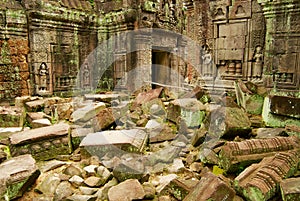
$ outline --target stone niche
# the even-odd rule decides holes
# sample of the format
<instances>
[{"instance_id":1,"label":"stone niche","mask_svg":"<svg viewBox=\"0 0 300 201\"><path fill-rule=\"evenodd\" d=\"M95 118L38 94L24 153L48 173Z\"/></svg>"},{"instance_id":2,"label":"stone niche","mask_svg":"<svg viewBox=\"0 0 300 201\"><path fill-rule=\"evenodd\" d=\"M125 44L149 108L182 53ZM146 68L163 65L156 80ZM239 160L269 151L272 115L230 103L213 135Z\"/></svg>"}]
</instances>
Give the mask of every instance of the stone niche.
<instances>
[{"instance_id":1,"label":"stone niche","mask_svg":"<svg viewBox=\"0 0 300 201\"><path fill-rule=\"evenodd\" d=\"M262 10L259 4L255 1L247 0L229 1L210 2L210 7L212 15L214 34L213 32L214 40L214 59L216 66L216 73L214 76L219 80L232 80L241 79L245 81L248 80L253 80L259 83L262 83L263 61L263 56L265 32L264 18Z\"/></svg>"}]
</instances>

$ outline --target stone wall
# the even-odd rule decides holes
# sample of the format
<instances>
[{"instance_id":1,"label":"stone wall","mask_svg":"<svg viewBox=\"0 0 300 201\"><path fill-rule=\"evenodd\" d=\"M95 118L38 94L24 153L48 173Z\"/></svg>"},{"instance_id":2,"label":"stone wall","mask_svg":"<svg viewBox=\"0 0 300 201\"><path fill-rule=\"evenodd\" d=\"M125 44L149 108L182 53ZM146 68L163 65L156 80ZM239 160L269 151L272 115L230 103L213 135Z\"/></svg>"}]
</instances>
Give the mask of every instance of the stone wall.
<instances>
[{"instance_id":1,"label":"stone wall","mask_svg":"<svg viewBox=\"0 0 300 201\"><path fill-rule=\"evenodd\" d=\"M248 0L221 0L217 1L195 0L166 0L162 1L134 0L111 1L89 0L64 0L60 1L48 0L28 0L16 1L0 0L0 45L1 53L0 66L0 99L10 99L22 95L47 95L68 93L74 89L84 89L89 90L98 87L110 89L117 85L134 89L147 82L164 82L160 84L182 85L184 80L190 84L198 84L209 87L233 89L233 82L237 79L256 82L260 85L285 89L295 90L299 89L299 30L298 26L299 10L299 3L293 0L286 1ZM166 66L167 70L156 72L152 65L159 65ZM164 34L154 31L158 29L165 30ZM205 64L205 57L210 58L210 63ZM135 32L149 27L149 31ZM195 43L192 46L184 36ZM159 74L167 79L159 79ZM177 34L169 34L168 30ZM133 33L125 32L134 30ZM134 70L135 74L129 73Z\"/></svg>"}]
</instances>

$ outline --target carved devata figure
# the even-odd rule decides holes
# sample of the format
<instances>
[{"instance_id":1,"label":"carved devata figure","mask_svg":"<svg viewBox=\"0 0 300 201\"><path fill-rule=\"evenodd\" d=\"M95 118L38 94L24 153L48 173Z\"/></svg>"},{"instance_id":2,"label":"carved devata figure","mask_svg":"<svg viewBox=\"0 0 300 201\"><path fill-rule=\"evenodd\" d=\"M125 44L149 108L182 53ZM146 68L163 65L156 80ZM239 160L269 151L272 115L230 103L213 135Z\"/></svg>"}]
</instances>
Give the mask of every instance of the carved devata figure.
<instances>
[{"instance_id":1,"label":"carved devata figure","mask_svg":"<svg viewBox=\"0 0 300 201\"><path fill-rule=\"evenodd\" d=\"M203 76L206 77L211 77L212 75L212 56L210 52L208 47L204 47L204 54L202 55L203 71Z\"/></svg>"},{"instance_id":2,"label":"carved devata figure","mask_svg":"<svg viewBox=\"0 0 300 201\"><path fill-rule=\"evenodd\" d=\"M40 92L44 92L47 91L47 77L49 73L48 70L48 68L45 62L42 62L39 68L39 88L38 88Z\"/></svg>"},{"instance_id":3,"label":"carved devata figure","mask_svg":"<svg viewBox=\"0 0 300 201\"><path fill-rule=\"evenodd\" d=\"M88 65L89 64L84 64L83 71L83 75L82 73L83 77L82 82L84 88L88 88L90 85L90 71Z\"/></svg>"},{"instance_id":4,"label":"carved devata figure","mask_svg":"<svg viewBox=\"0 0 300 201\"><path fill-rule=\"evenodd\" d=\"M261 77L263 65L263 55L261 46L257 46L255 52L254 51L252 70L252 75L253 81L259 81Z\"/></svg>"}]
</instances>

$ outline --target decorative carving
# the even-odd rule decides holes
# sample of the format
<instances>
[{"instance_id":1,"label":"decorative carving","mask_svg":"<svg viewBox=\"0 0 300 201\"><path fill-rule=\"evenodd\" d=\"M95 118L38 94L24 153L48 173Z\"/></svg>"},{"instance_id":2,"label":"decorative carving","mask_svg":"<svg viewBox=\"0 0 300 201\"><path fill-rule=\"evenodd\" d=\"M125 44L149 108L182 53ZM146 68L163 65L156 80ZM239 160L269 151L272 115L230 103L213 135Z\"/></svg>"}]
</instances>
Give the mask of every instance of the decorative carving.
<instances>
[{"instance_id":1,"label":"decorative carving","mask_svg":"<svg viewBox=\"0 0 300 201\"><path fill-rule=\"evenodd\" d=\"M261 46L257 46L255 52L254 51L253 62L254 60L252 71L252 75L253 81L256 81L260 80L262 72L263 62L263 55Z\"/></svg>"},{"instance_id":2,"label":"decorative carving","mask_svg":"<svg viewBox=\"0 0 300 201\"><path fill-rule=\"evenodd\" d=\"M49 73L48 68L45 62L42 62L39 68L39 81L38 92L46 92L48 88L48 77Z\"/></svg>"},{"instance_id":3,"label":"decorative carving","mask_svg":"<svg viewBox=\"0 0 300 201\"><path fill-rule=\"evenodd\" d=\"M83 78L82 82L83 86L85 89L89 87L90 87L90 79L91 73L90 75L90 70L87 63L84 64L83 74Z\"/></svg>"},{"instance_id":4,"label":"decorative carving","mask_svg":"<svg viewBox=\"0 0 300 201\"><path fill-rule=\"evenodd\" d=\"M212 65L212 56L208 47L206 45L204 49L204 54L202 56L203 72L203 76L206 77L211 77L212 75L212 70L213 72Z\"/></svg>"}]
</instances>

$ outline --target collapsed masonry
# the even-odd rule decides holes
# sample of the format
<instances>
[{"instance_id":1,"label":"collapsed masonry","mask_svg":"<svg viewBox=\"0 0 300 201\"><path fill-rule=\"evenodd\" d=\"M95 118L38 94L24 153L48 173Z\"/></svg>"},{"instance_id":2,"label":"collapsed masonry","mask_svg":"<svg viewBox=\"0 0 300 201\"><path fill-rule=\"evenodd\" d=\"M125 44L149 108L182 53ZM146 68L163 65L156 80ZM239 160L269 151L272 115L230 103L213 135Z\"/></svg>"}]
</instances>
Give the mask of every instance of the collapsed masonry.
<instances>
[{"instance_id":1,"label":"collapsed masonry","mask_svg":"<svg viewBox=\"0 0 300 201\"><path fill-rule=\"evenodd\" d=\"M16 105L26 109L25 124L32 127L22 131L7 130L7 133L0 132L0 170L10 170L0 178L3 184L0 188L1 197L12 199L24 196L39 199L76 200L80 199L95 200L121 200L125 194L130 199L143 199L204 200L212 199L217 200L267 200L272 198L293 199L299 197L300 192L292 186L298 183L299 155L299 126L290 122L299 122L299 118L291 117L288 125L280 128L257 128L258 123L229 97L209 97L205 90L198 88L176 95L166 87L139 91L134 94L87 94L73 98L58 98L22 97L16 99ZM9 180L10 175L16 175L20 180ZM40 119L48 119L50 126L42 123ZM23 167L23 160L27 160L28 165ZM272 115L276 116L275 111L280 111L273 108ZM262 125L265 119L260 119ZM13 157L8 159L9 153ZM28 191L30 185L33 190Z\"/></svg>"}]
</instances>

